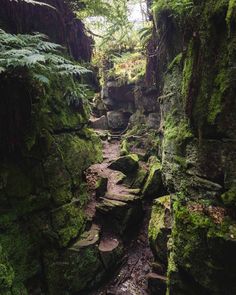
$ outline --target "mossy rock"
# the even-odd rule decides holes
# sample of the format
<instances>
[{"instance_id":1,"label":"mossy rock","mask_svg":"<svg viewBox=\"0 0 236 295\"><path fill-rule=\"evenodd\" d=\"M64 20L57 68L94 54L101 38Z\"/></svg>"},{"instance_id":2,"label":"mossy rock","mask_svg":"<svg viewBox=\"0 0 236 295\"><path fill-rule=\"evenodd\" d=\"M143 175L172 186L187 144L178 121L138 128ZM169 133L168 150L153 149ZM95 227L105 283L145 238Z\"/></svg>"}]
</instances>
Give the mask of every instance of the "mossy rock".
<instances>
[{"instance_id":1,"label":"mossy rock","mask_svg":"<svg viewBox=\"0 0 236 295\"><path fill-rule=\"evenodd\" d=\"M98 248L99 236L99 228L94 225L90 231L86 232L69 248L65 252L61 257L56 256L54 262L48 261L47 270L47 275L49 287L50 294L65 294L68 292L72 294L90 290L99 283L100 283L105 273L104 267L100 259L100 256Z\"/></svg>"},{"instance_id":2,"label":"mossy rock","mask_svg":"<svg viewBox=\"0 0 236 295\"><path fill-rule=\"evenodd\" d=\"M98 181L97 179L95 190L96 188L96 197L98 197L99 198L104 196L107 191L108 182L108 178L106 177L98 177Z\"/></svg>"},{"instance_id":3,"label":"mossy rock","mask_svg":"<svg viewBox=\"0 0 236 295\"><path fill-rule=\"evenodd\" d=\"M2 183L5 193L10 197L23 197L28 195L31 194L32 190L32 182L30 177L30 173L28 173L22 169L18 165L10 164L5 166L2 166L0 174L1 172Z\"/></svg>"},{"instance_id":4,"label":"mossy rock","mask_svg":"<svg viewBox=\"0 0 236 295\"><path fill-rule=\"evenodd\" d=\"M111 169L120 171L125 174L130 174L134 173L138 170L139 166L139 159L137 155L135 154L128 154L130 155L120 157L111 163L109 167Z\"/></svg>"},{"instance_id":5,"label":"mossy rock","mask_svg":"<svg viewBox=\"0 0 236 295\"><path fill-rule=\"evenodd\" d=\"M168 249L167 245L169 237L171 233L171 214L170 210L171 202L169 194L168 196L164 196L159 198L154 201L152 208L151 219L150 218L148 233L150 245L154 255L156 261L160 263L164 266L164 269L167 269Z\"/></svg>"},{"instance_id":6,"label":"mossy rock","mask_svg":"<svg viewBox=\"0 0 236 295\"><path fill-rule=\"evenodd\" d=\"M171 254L172 260L169 260L169 267L168 271L169 281L169 288L175 294L181 294L178 290L185 290L182 294L189 294L186 292L191 292L191 294L234 294L236 291L236 275L234 270L236 262L235 256L236 246L236 223L225 212L221 207L204 206L199 203L194 202L187 205L177 200L174 204L174 225L171 238L172 238ZM227 291L225 288L227 285Z\"/></svg>"},{"instance_id":7,"label":"mossy rock","mask_svg":"<svg viewBox=\"0 0 236 295\"><path fill-rule=\"evenodd\" d=\"M99 139L93 132L89 130L85 130L83 134L64 134L59 136L55 136L55 141L52 147L51 154L45 163L46 177L49 181L49 186L54 187L71 184L76 185L80 185L83 171L89 167L92 163L99 162L102 160L101 143Z\"/></svg>"},{"instance_id":8,"label":"mossy rock","mask_svg":"<svg viewBox=\"0 0 236 295\"><path fill-rule=\"evenodd\" d=\"M114 232L120 234L124 233L135 225L142 219L143 213L141 204L140 199L136 196L124 196L123 201L119 200L107 199L104 198L103 202L97 206L97 210L98 214L102 214L102 217L104 221L104 224L111 224Z\"/></svg>"},{"instance_id":9,"label":"mossy rock","mask_svg":"<svg viewBox=\"0 0 236 295\"><path fill-rule=\"evenodd\" d=\"M16 291L22 290L22 294L26 294L23 284L34 277L38 275L41 271L39 244L37 241L37 237L32 230L30 220L28 222L24 223L18 221L17 223L12 223L7 226L4 231L0 236L0 261L1 269L0 290L9 288L12 292L11 294L18 294L13 292L13 287Z\"/></svg>"},{"instance_id":10,"label":"mossy rock","mask_svg":"<svg viewBox=\"0 0 236 295\"><path fill-rule=\"evenodd\" d=\"M120 151L121 156L124 156L129 154L129 144L126 138L122 140L121 145L121 153Z\"/></svg>"},{"instance_id":11,"label":"mossy rock","mask_svg":"<svg viewBox=\"0 0 236 295\"><path fill-rule=\"evenodd\" d=\"M146 197L155 198L159 196L163 193L163 187L161 173L161 165L159 161L159 160L156 159L150 164L149 173L145 184L143 188L143 196Z\"/></svg>"},{"instance_id":12,"label":"mossy rock","mask_svg":"<svg viewBox=\"0 0 236 295\"><path fill-rule=\"evenodd\" d=\"M6 256L3 252L1 245L0 246L0 292L1 294L7 291L10 292L10 290L13 284L15 278L15 274L13 269L8 261Z\"/></svg>"},{"instance_id":13,"label":"mossy rock","mask_svg":"<svg viewBox=\"0 0 236 295\"><path fill-rule=\"evenodd\" d=\"M58 237L58 241L59 245L63 247L67 246L70 241L75 238L79 236L83 230L85 225L85 218L83 212L76 202L71 203L63 206L51 212L52 226L52 230L56 233Z\"/></svg>"},{"instance_id":14,"label":"mossy rock","mask_svg":"<svg viewBox=\"0 0 236 295\"><path fill-rule=\"evenodd\" d=\"M235 207L236 205L236 187L232 187L232 188L223 194L222 193L221 198L223 202L226 206L233 207Z\"/></svg>"}]
</instances>

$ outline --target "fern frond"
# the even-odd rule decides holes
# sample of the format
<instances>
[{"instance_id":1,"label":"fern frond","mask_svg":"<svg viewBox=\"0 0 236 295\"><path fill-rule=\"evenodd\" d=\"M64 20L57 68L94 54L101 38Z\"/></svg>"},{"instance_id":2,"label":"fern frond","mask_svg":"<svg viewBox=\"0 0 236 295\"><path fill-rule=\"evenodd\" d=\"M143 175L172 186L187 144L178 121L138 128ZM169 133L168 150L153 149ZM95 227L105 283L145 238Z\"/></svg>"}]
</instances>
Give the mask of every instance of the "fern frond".
<instances>
[{"instance_id":1,"label":"fern frond","mask_svg":"<svg viewBox=\"0 0 236 295\"><path fill-rule=\"evenodd\" d=\"M44 2L41 2L33 0L21 0L21 1L26 3L29 4L35 5L44 6L54 9L56 9L55 7ZM18 0L14 0L17 2L18 2Z\"/></svg>"}]
</instances>

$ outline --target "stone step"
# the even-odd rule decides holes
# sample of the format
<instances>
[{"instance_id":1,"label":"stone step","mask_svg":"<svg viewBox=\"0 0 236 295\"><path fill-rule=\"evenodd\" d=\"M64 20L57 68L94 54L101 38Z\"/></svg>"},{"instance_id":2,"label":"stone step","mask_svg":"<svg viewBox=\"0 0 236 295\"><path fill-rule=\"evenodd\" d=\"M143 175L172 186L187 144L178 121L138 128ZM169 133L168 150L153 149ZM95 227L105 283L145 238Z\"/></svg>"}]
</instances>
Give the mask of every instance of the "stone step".
<instances>
[{"instance_id":1,"label":"stone step","mask_svg":"<svg viewBox=\"0 0 236 295\"><path fill-rule=\"evenodd\" d=\"M136 201L140 199L139 196L131 194L128 194L128 192L123 192L125 193L118 193L120 194L112 193L107 193L104 198L111 200L119 201L127 203L131 203Z\"/></svg>"},{"instance_id":2,"label":"stone step","mask_svg":"<svg viewBox=\"0 0 236 295\"><path fill-rule=\"evenodd\" d=\"M101 198L101 203L97 205L96 218L100 221L103 226L109 228L113 232L117 234L121 235L129 228L133 225L137 223L142 217L142 205L138 197L133 195L129 195L125 197L121 198L121 195L114 196L114 195L109 198Z\"/></svg>"},{"instance_id":3,"label":"stone step","mask_svg":"<svg viewBox=\"0 0 236 295\"><path fill-rule=\"evenodd\" d=\"M90 230L83 233L79 240L76 241L70 248L71 251L79 251L83 248L92 246L98 243L100 236L101 229L99 225L93 223Z\"/></svg>"},{"instance_id":4,"label":"stone step","mask_svg":"<svg viewBox=\"0 0 236 295\"><path fill-rule=\"evenodd\" d=\"M113 266L117 265L120 261L123 255L123 251L124 249L122 243L117 237L113 236L106 236L101 239L101 240L98 248L100 253L101 259L106 269L108 269L112 267Z\"/></svg>"}]
</instances>

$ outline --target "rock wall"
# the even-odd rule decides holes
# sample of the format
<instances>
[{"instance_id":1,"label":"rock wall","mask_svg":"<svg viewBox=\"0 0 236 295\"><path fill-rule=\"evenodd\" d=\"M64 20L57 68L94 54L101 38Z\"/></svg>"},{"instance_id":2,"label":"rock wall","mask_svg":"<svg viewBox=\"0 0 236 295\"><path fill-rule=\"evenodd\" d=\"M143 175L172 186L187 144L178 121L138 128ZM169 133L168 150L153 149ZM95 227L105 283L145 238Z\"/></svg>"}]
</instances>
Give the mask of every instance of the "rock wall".
<instances>
[{"instance_id":1,"label":"rock wall","mask_svg":"<svg viewBox=\"0 0 236 295\"><path fill-rule=\"evenodd\" d=\"M160 105L160 123L157 127L160 132L157 140L159 144L158 152L162 163L162 177L165 185L171 196L172 229L167 243L166 234L169 229L169 222L166 230L162 221L167 206L153 205L153 216L150 226L150 239L158 262L163 265L163 260L158 259L162 253L168 253L168 261L161 271L168 276L167 294L181 295L188 294L232 294L236 293L235 272L236 228L235 211L236 189L236 134L235 130L236 118L235 80L236 74L235 68L236 48L236 8L235 1L162 1L154 1L155 38L151 42L156 43L157 47L155 58L149 59L148 72L149 81L157 81L156 85L159 93L158 101ZM151 71L155 64L155 71Z\"/></svg>"},{"instance_id":2,"label":"rock wall","mask_svg":"<svg viewBox=\"0 0 236 295\"><path fill-rule=\"evenodd\" d=\"M93 40L85 34L85 29L84 24L73 14L65 0L41 0L37 2L47 3L50 6L30 4L26 1L19 0L8 1L10 0L1 0L0 20L0 24L2 28L13 34L20 33L27 33L40 32L49 36L50 40L66 47L69 53L74 59L79 60L89 61L92 54L92 46Z\"/></svg>"},{"instance_id":3,"label":"rock wall","mask_svg":"<svg viewBox=\"0 0 236 295\"><path fill-rule=\"evenodd\" d=\"M60 281L61 285L66 285L69 279L66 274L57 272L58 265L71 265L70 257L66 256L67 250L82 234L90 222L86 217L84 210L89 198L86 186L84 172L92 163L100 161L102 157L100 140L87 127L90 110L87 102L75 94L68 100L70 76L64 81L58 80L53 73L45 88L40 82L36 82L32 77L32 71L19 67L0 74L0 182L0 294L4 295L23 294L65 294L66 290L56 290L55 281ZM8 27L11 32L27 32L35 30L54 35L51 39L63 42L69 39L57 39L57 34L67 32L60 29L63 22L59 13L44 7L39 8L31 5L16 1L1 1L0 23L4 23L4 28ZM82 35L83 41L77 38L83 28L80 21L72 20L71 42L69 46L75 45L74 49L79 58L89 58L83 47L78 48L78 42L84 42L83 46L89 46L86 35ZM72 266L75 271L81 268L81 262L78 257L78 262ZM69 15L74 15L68 10ZM49 25L52 21L53 27Z\"/></svg>"}]
</instances>

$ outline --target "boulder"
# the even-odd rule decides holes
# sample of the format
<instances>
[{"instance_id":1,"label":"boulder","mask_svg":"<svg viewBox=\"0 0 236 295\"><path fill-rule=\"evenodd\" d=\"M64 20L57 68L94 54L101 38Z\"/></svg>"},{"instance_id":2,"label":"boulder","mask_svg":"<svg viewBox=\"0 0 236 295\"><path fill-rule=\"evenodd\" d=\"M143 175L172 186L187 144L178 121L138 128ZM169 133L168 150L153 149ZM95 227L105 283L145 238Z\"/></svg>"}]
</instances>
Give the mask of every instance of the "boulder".
<instances>
[{"instance_id":1,"label":"boulder","mask_svg":"<svg viewBox=\"0 0 236 295\"><path fill-rule=\"evenodd\" d=\"M235 253L236 249L236 222L228 213L224 207L212 205L201 200L195 201L185 200L178 197L173 202L173 215L174 219L171 237L170 252L168 267L168 277L170 294L236 294L236 275L235 271L236 259ZM188 282L198 282L191 284ZM189 274L185 277L183 274Z\"/></svg>"},{"instance_id":2,"label":"boulder","mask_svg":"<svg viewBox=\"0 0 236 295\"><path fill-rule=\"evenodd\" d=\"M104 196L107 190L108 182L108 178L106 177L99 177L96 183L96 197L99 198Z\"/></svg>"},{"instance_id":3,"label":"boulder","mask_svg":"<svg viewBox=\"0 0 236 295\"><path fill-rule=\"evenodd\" d=\"M111 112L107 112L107 116L108 126L110 129L117 130L125 129L127 127L130 115L127 113L119 111L109 111Z\"/></svg>"},{"instance_id":4,"label":"boulder","mask_svg":"<svg viewBox=\"0 0 236 295\"><path fill-rule=\"evenodd\" d=\"M68 248L67 248L59 255L57 257L53 256L54 262L50 256L50 263L48 263L46 271L49 279L49 286L50 294L65 294L69 292L71 294L81 294L81 292L90 290L97 285L104 279L105 273L105 269L100 257L100 253L98 249L100 232L100 229L97 225L93 224L90 230L86 232L73 244ZM54 251L52 255L55 255Z\"/></svg>"},{"instance_id":5,"label":"boulder","mask_svg":"<svg viewBox=\"0 0 236 295\"><path fill-rule=\"evenodd\" d=\"M140 201L137 197L133 196L132 199L127 195L123 200L123 201L104 198L102 202L96 207L97 209L98 218L102 216L102 219L105 227L107 226L112 227L113 232L118 234L122 234L130 228L135 224L141 220L143 211L142 210L142 206Z\"/></svg>"},{"instance_id":6,"label":"boulder","mask_svg":"<svg viewBox=\"0 0 236 295\"><path fill-rule=\"evenodd\" d=\"M133 84L129 84L121 85L116 81L110 81L103 87L102 92L102 97L106 106L107 110L118 110L118 109L123 111L133 113L135 109L134 86Z\"/></svg>"},{"instance_id":7,"label":"boulder","mask_svg":"<svg viewBox=\"0 0 236 295\"><path fill-rule=\"evenodd\" d=\"M110 169L121 171L123 173L127 175L127 174L134 173L138 170L139 166L139 159L137 155L135 154L131 154L129 155L120 157L111 163L109 166Z\"/></svg>"},{"instance_id":8,"label":"boulder","mask_svg":"<svg viewBox=\"0 0 236 295\"><path fill-rule=\"evenodd\" d=\"M108 128L108 126L107 117L104 115L98 118L94 118L90 119L90 124L91 128L98 129L107 130Z\"/></svg>"}]
</instances>

